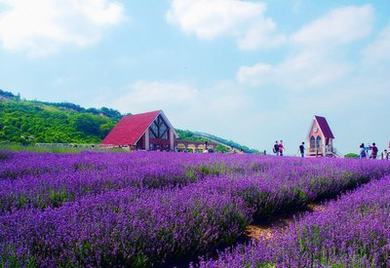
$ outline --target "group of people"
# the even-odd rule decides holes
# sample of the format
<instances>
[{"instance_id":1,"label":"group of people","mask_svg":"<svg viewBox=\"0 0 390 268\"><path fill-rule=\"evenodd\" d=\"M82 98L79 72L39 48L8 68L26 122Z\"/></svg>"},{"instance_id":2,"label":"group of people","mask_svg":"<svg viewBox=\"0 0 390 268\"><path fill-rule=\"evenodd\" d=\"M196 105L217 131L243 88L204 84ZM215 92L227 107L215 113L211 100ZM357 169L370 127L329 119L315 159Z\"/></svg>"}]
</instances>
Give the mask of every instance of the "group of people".
<instances>
[{"instance_id":1,"label":"group of people","mask_svg":"<svg viewBox=\"0 0 390 268\"><path fill-rule=\"evenodd\" d=\"M277 156L283 156L284 154L283 155L285 148L283 142L283 140L278 141L280 142L276 141L273 147L273 153ZM305 157L305 144L303 141L302 143L299 147L299 150L301 157ZM264 150L264 155L266 155L266 153Z\"/></svg>"},{"instance_id":2,"label":"group of people","mask_svg":"<svg viewBox=\"0 0 390 268\"><path fill-rule=\"evenodd\" d=\"M274 152L276 156L283 156L283 153L285 148L283 144L283 142L281 139L279 142L277 141L276 140L273 148L273 152Z\"/></svg>"},{"instance_id":3,"label":"group of people","mask_svg":"<svg viewBox=\"0 0 390 268\"><path fill-rule=\"evenodd\" d=\"M283 155L285 148L282 140L278 141L280 142L276 141L273 147L273 151L276 156L283 156ZM299 147L299 150L301 157L305 157L305 144L303 141L302 143ZM264 153L265 154L266 154L265 150Z\"/></svg>"},{"instance_id":4,"label":"group of people","mask_svg":"<svg viewBox=\"0 0 390 268\"><path fill-rule=\"evenodd\" d=\"M360 149L359 157L362 159L370 158L371 159L377 159L379 150L375 143L372 143L372 145L366 146L365 145L363 142L359 147ZM387 150L386 148L382 153L381 155L381 159L385 160L389 160L390 154Z\"/></svg>"},{"instance_id":5,"label":"group of people","mask_svg":"<svg viewBox=\"0 0 390 268\"><path fill-rule=\"evenodd\" d=\"M377 148L376 143L372 143L371 145L367 146L363 143L360 146L360 150L359 157L362 159L370 158L371 159L376 159L379 157L384 160L389 160L390 158L390 152L386 149L384 149L380 156L378 155L379 151L378 146ZM275 141L275 143L273 147L273 153L277 156L283 156L285 148L282 140L278 141ZM300 146L299 147L299 152L301 157L305 157L305 142L302 142Z\"/></svg>"}]
</instances>

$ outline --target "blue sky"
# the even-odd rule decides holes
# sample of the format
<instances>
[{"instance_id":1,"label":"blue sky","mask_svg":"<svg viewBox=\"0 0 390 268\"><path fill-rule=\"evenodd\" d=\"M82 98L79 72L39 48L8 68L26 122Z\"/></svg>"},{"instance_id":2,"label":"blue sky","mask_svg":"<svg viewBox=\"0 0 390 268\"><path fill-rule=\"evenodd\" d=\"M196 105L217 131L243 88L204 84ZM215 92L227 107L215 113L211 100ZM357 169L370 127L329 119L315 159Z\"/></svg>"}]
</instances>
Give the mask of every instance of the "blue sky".
<instances>
[{"instance_id":1,"label":"blue sky","mask_svg":"<svg viewBox=\"0 0 390 268\"><path fill-rule=\"evenodd\" d=\"M284 139L289 154L296 154L300 142L305 139L314 114L326 116L336 136L335 145L341 153L356 151L359 143L376 142L382 150L390 139L390 82L389 78L390 60L390 4L389 0L375 1L320 1L298 0L289 1L189 0L133 1L95 0L0 0L0 88L19 93L25 98L52 101L70 101L89 107L106 106L133 113L159 109L163 109L175 127L209 132L263 150L270 150L275 139Z\"/></svg>"}]
</instances>

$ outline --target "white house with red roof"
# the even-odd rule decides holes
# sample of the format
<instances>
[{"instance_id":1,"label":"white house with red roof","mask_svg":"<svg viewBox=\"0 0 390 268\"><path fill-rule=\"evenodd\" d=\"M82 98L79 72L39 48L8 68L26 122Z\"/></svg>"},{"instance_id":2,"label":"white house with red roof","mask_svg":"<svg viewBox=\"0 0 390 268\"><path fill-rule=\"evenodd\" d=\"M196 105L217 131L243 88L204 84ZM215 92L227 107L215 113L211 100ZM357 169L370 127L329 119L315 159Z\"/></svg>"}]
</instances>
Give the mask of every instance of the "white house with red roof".
<instances>
[{"instance_id":1,"label":"white house with red roof","mask_svg":"<svg viewBox=\"0 0 390 268\"><path fill-rule=\"evenodd\" d=\"M308 132L307 141L308 147L305 155L312 157L313 156L335 156L335 150L333 146L333 141L335 138L331 129L325 117L319 116L314 116L309 133Z\"/></svg>"},{"instance_id":2,"label":"white house with red roof","mask_svg":"<svg viewBox=\"0 0 390 268\"><path fill-rule=\"evenodd\" d=\"M175 141L178 137L178 136L174 128L165 115L161 110L124 116L111 131L102 142L102 145L108 147L127 147L133 150L175 150Z\"/></svg>"}]
</instances>

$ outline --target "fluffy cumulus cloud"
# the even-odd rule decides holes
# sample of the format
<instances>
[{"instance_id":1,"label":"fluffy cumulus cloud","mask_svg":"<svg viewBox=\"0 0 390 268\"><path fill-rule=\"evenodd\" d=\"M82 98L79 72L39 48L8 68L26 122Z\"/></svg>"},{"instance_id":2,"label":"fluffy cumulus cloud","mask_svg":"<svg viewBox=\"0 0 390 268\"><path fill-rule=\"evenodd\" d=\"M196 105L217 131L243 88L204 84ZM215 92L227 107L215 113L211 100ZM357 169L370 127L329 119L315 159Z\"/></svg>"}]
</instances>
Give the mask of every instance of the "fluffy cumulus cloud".
<instances>
[{"instance_id":1,"label":"fluffy cumulus cloud","mask_svg":"<svg viewBox=\"0 0 390 268\"><path fill-rule=\"evenodd\" d=\"M316 45L325 46L331 44L341 44L351 42L366 36L371 32L372 25L374 17L374 11L371 5L365 5L361 6L347 6L333 10L324 16L308 24L292 36L292 40L298 44L311 45Z\"/></svg>"},{"instance_id":2,"label":"fluffy cumulus cloud","mask_svg":"<svg viewBox=\"0 0 390 268\"><path fill-rule=\"evenodd\" d=\"M319 54L312 51L303 51L287 58L281 63L273 65L260 63L250 66L244 66L240 67L237 73L237 79L240 83L257 87L275 86L285 88L289 90L303 90L329 86L333 83L338 81L352 71L352 67L347 63L335 60L330 56L328 57L323 54Z\"/></svg>"},{"instance_id":3,"label":"fluffy cumulus cloud","mask_svg":"<svg viewBox=\"0 0 390 268\"><path fill-rule=\"evenodd\" d=\"M276 33L276 24L272 19L265 16L266 5L262 3L236 0L199 0L195 1L189 0L172 0L170 8L166 16L169 23L179 27L183 32L196 35L199 39L213 39L218 37L227 36L235 38L239 47L245 50L274 47L283 43L285 39L284 36Z\"/></svg>"},{"instance_id":4,"label":"fluffy cumulus cloud","mask_svg":"<svg viewBox=\"0 0 390 268\"><path fill-rule=\"evenodd\" d=\"M279 63L269 64L261 62L253 65L240 67L237 73L237 80L241 83L251 86L263 86L267 85L278 86L290 89L303 89L324 88L334 83L339 81L354 71L354 66L342 57L342 47L348 43L367 37L370 34L373 22L374 12L372 6L368 5L361 6L348 6L335 9L331 11L319 18L305 25L299 30L291 35L290 40L291 53ZM384 32L375 45L380 49L386 47L386 32Z\"/></svg>"},{"instance_id":5,"label":"fluffy cumulus cloud","mask_svg":"<svg viewBox=\"0 0 390 268\"><path fill-rule=\"evenodd\" d=\"M3 7L0 11L0 41L5 49L12 51L21 51L33 56L41 56L50 54L56 52L64 45L70 45L80 47L84 47L94 43L100 40L105 30L109 27L118 24L124 19L123 6L116 1L106 0L69 0L65 1L59 0L0 0Z\"/></svg>"}]
</instances>

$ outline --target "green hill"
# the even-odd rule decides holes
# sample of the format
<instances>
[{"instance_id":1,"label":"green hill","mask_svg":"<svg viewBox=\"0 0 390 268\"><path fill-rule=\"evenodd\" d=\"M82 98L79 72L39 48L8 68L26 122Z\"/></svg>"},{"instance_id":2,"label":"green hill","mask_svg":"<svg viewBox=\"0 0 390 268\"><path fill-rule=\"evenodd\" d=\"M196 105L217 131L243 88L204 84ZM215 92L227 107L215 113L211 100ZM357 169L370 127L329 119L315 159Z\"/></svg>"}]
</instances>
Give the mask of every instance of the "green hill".
<instances>
[{"instance_id":1,"label":"green hill","mask_svg":"<svg viewBox=\"0 0 390 268\"><path fill-rule=\"evenodd\" d=\"M99 109L93 108L87 109L72 103L55 103L27 100L22 100L19 95L14 95L13 93L0 90L0 142L8 142L25 144L44 143L60 143L93 144L100 143L102 140L115 125L122 116L118 111L104 107ZM231 147L248 152L255 152L249 148L227 140L208 134L177 129L178 134L180 139L192 141L212 141L218 143L218 151L227 151Z\"/></svg>"},{"instance_id":2,"label":"green hill","mask_svg":"<svg viewBox=\"0 0 390 268\"><path fill-rule=\"evenodd\" d=\"M0 91L0 141L23 143L99 143L112 128L121 117L120 113L107 108L98 109L85 109L79 106L68 103L51 103L21 100L18 96L12 95L8 92Z\"/></svg>"}]
</instances>

